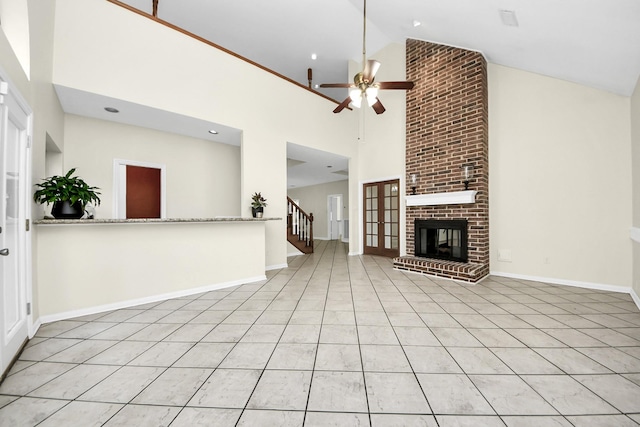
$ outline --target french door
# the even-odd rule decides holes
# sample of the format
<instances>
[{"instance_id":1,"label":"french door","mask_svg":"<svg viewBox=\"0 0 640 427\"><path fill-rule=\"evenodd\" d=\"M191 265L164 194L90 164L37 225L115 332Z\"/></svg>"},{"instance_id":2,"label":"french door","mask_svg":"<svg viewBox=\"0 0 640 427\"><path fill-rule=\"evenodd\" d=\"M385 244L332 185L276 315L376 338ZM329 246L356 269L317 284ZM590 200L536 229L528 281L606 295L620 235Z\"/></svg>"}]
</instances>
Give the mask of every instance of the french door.
<instances>
[{"instance_id":1,"label":"french door","mask_svg":"<svg viewBox=\"0 0 640 427\"><path fill-rule=\"evenodd\" d=\"M28 153L30 114L19 102L16 95L10 90L9 85L0 78L0 291L2 295L0 306L0 374L5 371L28 337L27 288L27 237L26 222L28 215Z\"/></svg>"},{"instance_id":2,"label":"french door","mask_svg":"<svg viewBox=\"0 0 640 427\"><path fill-rule=\"evenodd\" d=\"M364 254L379 255L391 257L399 256L399 222L400 218L399 201L399 180L386 181L364 184L363 188L364 234Z\"/></svg>"}]
</instances>

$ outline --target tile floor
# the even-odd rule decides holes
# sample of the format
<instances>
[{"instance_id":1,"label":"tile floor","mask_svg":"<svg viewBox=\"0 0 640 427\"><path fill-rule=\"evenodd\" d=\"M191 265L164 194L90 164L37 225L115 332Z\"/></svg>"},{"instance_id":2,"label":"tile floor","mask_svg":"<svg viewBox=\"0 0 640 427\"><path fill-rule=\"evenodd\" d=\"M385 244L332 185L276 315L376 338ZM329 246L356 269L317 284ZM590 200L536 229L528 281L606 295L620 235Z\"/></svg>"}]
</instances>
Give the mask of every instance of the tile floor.
<instances>
[{"instance_id":1,"label":"tile floor","mask_svg":"<svg viewBox=\"0 0 640 427\"><path fill-rule=\"evenodd\" d=\"M628 295L493 277L474 287L392 270L391 260L379 257L347 257L343 243L320 242L315 255L291 258L289 268L271 272L264 283L252 284L43 325L0 387L0 426L9 426L277 426L630 426L640 424L640 312Z\"/></svg>"}]
</instances>

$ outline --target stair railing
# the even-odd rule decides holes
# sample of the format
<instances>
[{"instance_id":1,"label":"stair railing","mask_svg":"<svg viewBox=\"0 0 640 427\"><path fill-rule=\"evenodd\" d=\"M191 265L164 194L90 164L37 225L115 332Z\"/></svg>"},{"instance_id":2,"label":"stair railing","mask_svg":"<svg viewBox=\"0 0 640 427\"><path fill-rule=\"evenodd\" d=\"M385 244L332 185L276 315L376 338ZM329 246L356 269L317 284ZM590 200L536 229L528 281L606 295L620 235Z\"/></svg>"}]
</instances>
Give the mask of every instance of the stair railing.
<instances>
[{"instance_id":1,"label":"stair railing","mask_svg":"<svg viewBox=\"0 0 640 427\"><path fill-rule=\"evenodd\" d=\"M310 248L309 252L313 252L313 213L308 214L297 205L291 198L287 197L288 205L288 218L287 223L288 231L288 235L297 236L298 242L304 242L305 248Z\"/></svg>"}]
</instances>

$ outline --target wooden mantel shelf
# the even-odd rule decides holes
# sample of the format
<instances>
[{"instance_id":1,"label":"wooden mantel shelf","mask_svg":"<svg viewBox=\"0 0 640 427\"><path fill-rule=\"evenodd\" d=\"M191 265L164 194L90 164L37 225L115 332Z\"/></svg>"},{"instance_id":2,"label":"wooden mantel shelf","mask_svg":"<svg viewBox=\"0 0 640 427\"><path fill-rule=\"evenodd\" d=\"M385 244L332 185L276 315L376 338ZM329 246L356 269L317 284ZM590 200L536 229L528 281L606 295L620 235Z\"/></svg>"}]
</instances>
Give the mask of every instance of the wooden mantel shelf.
<instances>
[{"instance_id":1,"label":"wooden mantel shelf","mask_svg":"<svg viewBox=\"0 0 640 427\"><path fill-rule=\"evenodd\" d=\"M466 191L449 192L414 195L406 195L406 206L426 206L475 203L475 197L478 192L474 190L464 190Z\"/></svg>"}]
</instances>

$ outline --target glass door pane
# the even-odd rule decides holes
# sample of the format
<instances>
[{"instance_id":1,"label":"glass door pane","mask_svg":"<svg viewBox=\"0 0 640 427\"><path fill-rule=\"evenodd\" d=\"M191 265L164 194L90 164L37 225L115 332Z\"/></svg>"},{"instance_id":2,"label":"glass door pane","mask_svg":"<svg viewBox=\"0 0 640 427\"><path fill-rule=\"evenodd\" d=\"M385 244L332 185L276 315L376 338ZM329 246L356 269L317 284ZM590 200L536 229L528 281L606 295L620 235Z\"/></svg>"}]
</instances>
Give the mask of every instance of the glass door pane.
<instances>
[{"instance_id":1,"label":"glass door pane","mask_svg":"<svg viewBox=\"0 0 640 427\"><path fill-rule=\"evenodd\" d=\"M391 256L399 256L399 181L395 180L368 184L365 184L363 190L364 198L363 202L364 210L364 253L369 254Z\"/></svg>"}]
</instances>

